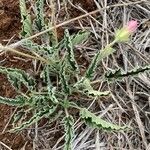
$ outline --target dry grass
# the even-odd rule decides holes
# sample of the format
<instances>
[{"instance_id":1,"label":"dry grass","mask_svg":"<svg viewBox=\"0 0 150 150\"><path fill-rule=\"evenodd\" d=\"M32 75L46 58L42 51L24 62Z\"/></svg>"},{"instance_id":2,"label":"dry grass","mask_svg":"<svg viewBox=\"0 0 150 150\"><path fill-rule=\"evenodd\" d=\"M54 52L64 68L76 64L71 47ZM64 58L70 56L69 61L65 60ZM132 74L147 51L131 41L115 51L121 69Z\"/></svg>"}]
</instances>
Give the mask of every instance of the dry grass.
<instances>
[{"instance_id":1,"label":"dry grass","mask_svg":"<svg viewBox=\"0 0 150 150\"><path fill-rule=\"evenodd\" d=\"M58 20L55 20L57 23L62 9L65 9L66 13L65 20L60 26L64 28L83 29L88 29L92 34L88 41L76 48L76 51L80 50L86 58L88 62L94 54L112 40L113 33L131 19L137 19L139 22L139 29L127 44L120 44L116 45L117 52L113 56L108 58L102 62L97 70L97 74L95 78L99 80L101 73L111 69L121 67L125 70L129 70L134 67L141 66L150 63L149 53L144 50L150 46L150 29L144 26L147 20L149 20L150 10L150 2L147 1L136 4L137 2L125 0L117 0L111 1L103 0L101 1L95 1L97 9L102 10L94 16L91 15L99 11L92 13L87 13L87 11L83 9L81 5L73 5L71 1L64 3L59 1L52 3L59 8L60 12L57 12L57 16ZM140 150L149 149L150 137L150 94L150 79L147 73L135 77L127 78L121 82L115 81L112 83L105 83L101 82L99 85L99 90L108 89L112 92L111 97L104 99L96 98L90 102L88 107L90 110L94 110L102 117L111 122L122 125L131 125L135 130L115 133L108 133L88 128L87 126L85 129L79 119L75 124L76 134L73 144L74 150L111 150L124 150ZM39 130L37 132L36 146L42 145L42 149L62 150L63 137L60 137L53 147L50 143L53 139L53 134L57 134L61 128L57 123L57 127L53 128L49 132L45 129ZM81 16L78 17L68 22L70 18L68 8L72 6L86 14L86 18ZM78 24L73 24L74 20L78 20ZM72 28L68 25L72 22ZM110 5L114 5L110 8L108 6ZM127 5L126 3L132 3Z\"/></svg>"}]
</instances>

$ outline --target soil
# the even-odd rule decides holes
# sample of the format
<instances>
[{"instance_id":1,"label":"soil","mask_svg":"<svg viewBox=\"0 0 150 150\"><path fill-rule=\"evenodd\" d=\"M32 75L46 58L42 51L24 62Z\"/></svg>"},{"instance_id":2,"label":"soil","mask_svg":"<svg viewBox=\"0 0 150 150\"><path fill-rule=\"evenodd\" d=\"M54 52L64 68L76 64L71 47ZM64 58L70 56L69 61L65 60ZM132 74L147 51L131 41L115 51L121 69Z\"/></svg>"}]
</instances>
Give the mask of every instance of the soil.
<instances>
[{"instance_id":1,"label":"soil","mask_svg":"<svg viewBox=\"0 0 150 150\"><path fill-rule=\"evenodd\" d=\"M20 28L21 24L20 22L19 5L18 7L19 1L15 0L1 0L0 3L0 43L2 44L6 44L15 40L19 37ZM0 104L0 141L5 144L9 146L11 149L16 150L20 150L26 143L26 149L32 150L30 149L32 149L28 139L27 140L26 136L21 134L22 133L17 134L5 132L9 129L9 125L6 129L4 133L3 131L7 124L13 112L14 108L9 106ZM2 66L17 68L26 70L27 69L31 68L31 63L25 63L30 61L32 60L24 60L10 53L8 54L9 53L1 55L0 56L0 65L4 65ZM15 97L16 94L15 91L10 84L7 79L5 75L0 74L0 96L3 96L11 98ZM8 149L0 144L0 149L3 150ZM12 39L11 41L9 40Z\"/></svg>"},{"instance_id":2,"label":"soil","mask_svg":"<svg viewBox=\"0 0 150 150\"><path fill-rule=\"evenodd\" d=\"M19 1L15 0L8 0L10 1L5 0L1 0L0 3L0 19L1 17L0 26L0 42L2 43L6 43L7 41L8 40L13 37L15 38L18 37L18 32L20 28L20 21L19 6L18 8Z\"/></svg>"},{"instance_id":3,"label":"soil","mask_svg":"<svg viewBox=\"0 0 150 150\"><path fill-rule=\"evenodd\" d=\"M94 11L96 8L95 2L92 0L73 0L72 4L76 7L73 7L73 5L70 9L69 13L71 17L77 17L85 13L82 12L84 11L79 10L78 7L79 6L84 10L88 12ZM76 24L78 24L77 22Z\"/></svg>"},{"instance_id":4,"label":"soil","mask_svg":"<svg viewBox=\"0 0 150 150\"><path fill-rule=\"evenodd\" d=\"M95 2L92 0L73 0L73 4L75 5L79 5L80 6L85 10L89 12L95 10L96 8Z\"/></svg>"}]
</instances>

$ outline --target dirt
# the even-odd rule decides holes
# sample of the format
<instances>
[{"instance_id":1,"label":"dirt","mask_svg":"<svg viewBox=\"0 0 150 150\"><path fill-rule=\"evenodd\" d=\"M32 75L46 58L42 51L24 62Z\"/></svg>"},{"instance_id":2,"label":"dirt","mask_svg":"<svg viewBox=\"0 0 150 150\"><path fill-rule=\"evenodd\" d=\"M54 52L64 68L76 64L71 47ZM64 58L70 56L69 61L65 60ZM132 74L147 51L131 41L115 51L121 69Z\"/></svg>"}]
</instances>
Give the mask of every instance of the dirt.
<instances>
[{"instance_id":1,"label":"dirt","mask_svg":"<svg viewBox=\"0 0 150 150\"><path fill-rule=\"evenodd\" d=\"M95 2L92 0L73 0L73 4L75 5L79 5L80 6L85 10L89 12L95 10L96 8Z\"/></svg>"},{"instance_id":2,"label":"dirt","mask_svg":"<svg viewBox=\"0 0 150 150\"><path fill-rule=\"evenodd\" d=\"M82 12L84 11L79 10L78 7L78 6L82 8L84 10L88 12L94 11L96 8L95 2L92 0L73 0L72 4L76 7L73 7L73 6L68 10L70 10L69 13L71 17L77 17L85 13Z\"/></svg>"},{"instance_id":3,"label":"dirt","mask_svg":"<svg viewBox=\"0 0 150 150\"><path fill-rule=\"evenodd\" d=\"M7 41L8 40L13 37L16 38L18 37L18 31L20 28L20 17L19 10L18 6L19 2L14 0L8 0L10 1L5 0L1 0L0 3L0 19L1 17L0 26L0 42L2 43L6 43Z\"/></svg>"},{"instance_id":4,"label":"dirt","mask_svg":"<svg viewBox=\"0 0 150 150\"><path fill-rule=\"evenodd\" d=\"M18 7L19 1L15 0L1 0L0 3L0 43L5 44L6 44L13 41L18 39L21 25L20 21L19 6ZM14 108L9 106L0 104L0 141L9 146L11 149L16 150L20 150L25 144L26 143L30 143L28 139L27 140L26 135L22 135L21 133L17 134L18 133L10 133L6 132L9 128L9 124L6 130L6 131L2 132L6 126L13 112ZM26 70L26 69L31 68L31 67L30 63L26 63L31 60L26 60L26 62L22 59L18 59L20 58L9 53L1 55L0 56L0 65L8 67L14 67ZM7 79L5 75L0 74L0 96L3 96L11 98L15 97L16 93L15 91L10 84ZM8 149L0 144L0 149L3 150ZM30 144L27 144L26 149L32 149ZM11 41L9 40L12 39Z\"/></svg>"}]
</instances>

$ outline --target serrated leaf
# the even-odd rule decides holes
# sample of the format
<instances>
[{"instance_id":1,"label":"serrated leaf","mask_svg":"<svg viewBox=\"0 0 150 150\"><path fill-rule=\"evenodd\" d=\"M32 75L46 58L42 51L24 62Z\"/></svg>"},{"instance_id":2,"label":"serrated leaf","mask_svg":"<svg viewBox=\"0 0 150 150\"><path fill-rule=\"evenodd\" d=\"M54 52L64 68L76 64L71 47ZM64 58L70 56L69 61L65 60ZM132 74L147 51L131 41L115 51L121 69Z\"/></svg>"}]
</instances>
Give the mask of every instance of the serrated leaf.
<instances>
[{"instance_id":1,"label":"serrated leaf","mask_svg":"<svg viewBox=\"0 0 150 150\"><path fill-rule=\"evenodd\" d=\"M117 70L115 70L111 72L106 73L105 76L106 79L111 80L115 79L119 80L123 78L123 77L134 76L140 73L142 73L146 71L149 71L150 69L150 65L147 65L149 66L135 68L131 70L126 72L124 71L120 68Z\"/></svg>"},{"instance_id":2,"label":"serrated leaf","mask_svg":"<svg viewBox=\"0 0 150 150\"><path fill-rule=\"evenodd\" d=\"M35 10L36 17L34 21L34 22L36 26L38 31L41 31L45 29L44 13L44 8L43 10L44 6L44 0L36 0L36 1L35 5L36 3Z\"/></svg>"},{"instance_id":3,"label":"serrated leaf","mask_svg":"<svg viewBox=\"0 0 150 150\"><path fill-rule=\"evenodd\" d=\"M119 126L106 121L100 118L94 114L90 112L85 108L83 108L80 110L80 114L81 118L85 121L85 123L94 128L106 130L107 131L111 131L116 130L116 131L128 129L127 128L126 126Z\"/></svg>"},{"instance_id":4,"label":"serrated leaf","mask_svg":"<svg viewBox=\"0 0 150 150\"><path fill-rule=\"evenodd\" d=\"M40 108L48 104L47 97L42 95L32 95L28 100L28 104L30 108L38 109L42 109Z\"/></svg>"},{"instance_id":5,"label":"serrated leaf","mask_svg":"<svg viewBox=\"0 0 150 150\"><path fill-rule=\"evenodd\" d=\"M31 20L30 15L27 10L25 0L20 0L20 9L21 15L22 29L21 36L24 37L28 37L32 35L32 24Z\"/></svg>"},{"instance_id":6,"label":"serrated leaf","mask_svg":"<svg viewBox=\"0 0 150 150\"><path fill-rule=\"evenodd\" d=\"M50 80L49 67L50 66L46 66L46 75L45 79L48 81L46 81L47 83L47 87L49 98L50 98L52 102L57 103L58 103L58 101L56 97L55 96L55 89L52 85Z\"/></svg>"},{"instance_id":7,"label":"serrated leaf","mask_svg":"<svg viewBox=\"0 0 150 150\"><path fill-rule=\"evenodd\" d=\"M61 66L59 74L60 78L60 80L63 92L67 94L70 94L70 89L68 83L68 81L66 73L66 62L67 61L63 60Z\"/></svg>"},{"instance_id":8,"label":"serrated leaf","mask_svg":"<svg viewBox=\"0 0 150 150\"><path fill-rule=\"evenodd\" d=\"M82 83L84 87L84 89L89 90L87 91L92 91L93 89L93 88L90 83L90 80L88 78L84 78L83 83Z\"/></svg>"},{"instance_id":9,"label":"serrated leaf","mask_svg":"<svg viewBox=\"0 0 150 150\"><path fill-rule=\"evenodd\" d=\"M31 77L24 71L19 69L8 68L0 66L0 73L5 74L6 74L8 79L12 85L12 86L18 90L20 90L21 86L21 84L24 84L29 90L33 90L33 89L35 85L35 80Z\"/></svg>"},{"instance_id":10,"label":"serrated leaf","mask_svg":"<svg viewBox=\"0 0 150 150\"><path fill-rule=\"evenodd\" d=\"M48 106L43 107L40 111L39 109L39 112L36 113L30 118L31 119L25 122L21 124L23 125L21 125L15 128L10 130L10 132L20 131L21 130L28 127L34 123L39 121L40 120L45 117L47 118L49 115L53 114L57 107L58 106L50 106L52 107Z\"/></svg>"},{"instance_id":11,"label":"serrated leaf","mask_svg":"<svg viewBox=\"0 0 150 150\"><path fill-rule=\"evenodd\" d=\"M93 90L93 88L90 83L90 80L87 78L83 77L72 87L74 87L80 90Z\"/></svg>"},{"instance_id":12,"label":"serrated leaf","mask_svg":"<svg viewBox=\"0 0 150 150\"><path fill-rule=\"evenodd\" d=\"M73 85L73 87L79 89L83 89L84 87L84 82L86 78L83 77Z\"/></svg>"},{"instance_id":13,"label":"serrated leaf","mask_svg":"<svg viewBox=\"0 0 150 150\"><path fill-rule=\"evenodd\" d=\"M70 36L71 41L72 45L73 49L74 47L74 46L82 43L87 40L90 33L87 31L79 31L77 34L71 35ZM66 41L65 37L58 43L56 44L55 38L55 34L53 32L53 31L49 33L50 35L51 41L53 44L52 43L55 52L58 54L61 49L65 48L66 43L64 42Z\"/></svg>"},{"instance_id":14,"label":"serrated leaf","mask_svg":"<svg viewBox=\"0 0 150 150\"><path fill-rule=\"evenodd\" d=\"M89 38L90 32L86 31L80 31L76 34L72 35L70 35L70 38L72 43L72 47L73 47L84 42L85 41ZM58 43L57 47L63 48L65 45L65 36L64 39L63 39Z\"/></svg>"},{"instance_id":15,"label":"serrated leaf","mask_svg":"<svg viewBox=\"0 0 150 150\"><path fill-rule=\"evenodd\" d=\"M52 56L53 52L54 54L55 49L52 47L45 45L44 44L40 45L30 40L26 40L20 45L23 47L30 50L35 52L39 54L40 55L48 55L49 57Z\"/></svg>"},{"instance_id":16,"label":"serrated leaf","mask_svg":"<svg viewBox=\"0 0 150 150\"><path fill-rule=\"evenodd\" d=\"M67 58L69 63L73 70L79 72L79 68L77 63L75 59L73 48L73 47L70 35L69 36L69 31L67 30L65 30L65 47L67 51L68 55L67 53Z\"/></svg>"},{"instance_id":17,"label":"serrated leaf","mask_svg":"<svg viewBox=\"0 0 150 150\"><path fill-rule=\"evenodd\" d=\"M97 53L92 60L91 63L88 68L86 72L86 73L85 77L91 79L92 78L95 71L99 62L106 57L113 53L114 53L115 50L110 47L106 47L105 49L98 52Z\"/></svg>"},{"instance_id":18,"label":"serrated leaf","mask_svg":"<svg viewBox=\"0 0 150 150\"><path fill-rule=\"evenodd\" d=\"M58 36L57 38L57 33L56 29L54 29L50 31L49 30L48 35L50 40L50 44L54 49L58 51L58 47L61 48L61 44L65 44L60 42L59 44L58 42L58 38L57 40ZM47 28L49 28L53 27L52 23L50 22L49 21ZM55 34L55 32L56 32L56 33ZM57 47L57 48L56 49L56 47Z\"/></svg>"},{"instance_id":19,"label":"serrated leaf","mask_svg":"<svg viewBox=\"0 0 150 150\"><path fill-rule=\"evenodd\" d=\"M63 121L64 121L65 133L65 143L64 150L72 150L72 142L74 135L74 130L73 126L74 124L74 120L72 116L68 116L66 117L65 117Z\"/></svg>"},{"instance_id":20,"label":"serrated leaf","mask_svg":"<svg viewBox=\"0 0 150 150\"><path fill-rule=\"evenodd\" d=\"M90 83L90 80L87 78L83 78L80 80L81 81L77 83L73 86L75 87L81 91L82 91L82 93L86 94L86 95L91 97L100 96L107 96L111 93L109 91L99 92L101 91L94 90Z\"/></svg>"},{"instance_id":21,"label":"serrated leaf","mask_svg":"<svg viewBox=\"0 0 150 150\"><path fill-rule=\"evenodd\" d=\"M0 103L3 104L9 105L12 106L16 106L21 107L26 105L26 101L27 99L25 97L19 96L14 99L10 98L8 98L0 96Z\"/></svg>"}]
</instances>

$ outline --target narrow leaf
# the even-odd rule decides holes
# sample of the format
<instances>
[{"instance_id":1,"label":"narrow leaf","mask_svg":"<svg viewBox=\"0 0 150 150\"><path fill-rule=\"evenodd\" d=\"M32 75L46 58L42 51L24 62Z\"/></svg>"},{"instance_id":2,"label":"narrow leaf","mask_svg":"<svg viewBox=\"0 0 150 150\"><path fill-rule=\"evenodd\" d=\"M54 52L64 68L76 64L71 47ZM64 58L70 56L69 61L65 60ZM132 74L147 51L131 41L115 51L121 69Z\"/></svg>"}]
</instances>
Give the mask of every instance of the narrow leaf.
<instances>
[{"instance_id":1,"label":"narrow leaf","mask_svg":"<svg viewBox=\"0 0 150 150\"><path fill-rule=\"evenodd\" d=\"M65 133L65 143L64 150L72 150L72 142L74 134L74 130L73 126L74 124L74 120L72 116L67 116L69 117L65 117L63 121L64 121Z\"/></svg>"},{"instance_id":2,"label":"narrow leaf","mask_svg":"<svg viewBox=\"0 0 150 150\"><path fill-rule=\"evenodd\" d=\"M88 40L90 33L87 31L79 31L78 33L72 36L71 37L72 45L74 46L82 43L86 41L87 40Z\"/></svg>"},{"instance_id":3,"label":"narrow leaf","mask_svg":"<svg viewBox=\"0 0 150 150\"><path fill-rule=\"evenodd\" d=\"M38 31L41 31L45 29L44 13L44 9L43 11L44 5L44 0L36 0L36 8L35 6L36 17L34 22L36 26Z\"/></svg>"},{"instance_id":4,"label":"narrow leaf","mask_svg":"<svg viewBox=\"0 0 150 150\"><path fill-rule=\"evenodd\" d=\"M111 80L117 79L118 80L122 79L123 77L134 76L140 73L144 73L145 71L149 71L150 69L150 65L147 65L149 66L135 68L131 70L126 72L125 71L121 71L123 70L119 68L120 69L110 72L106 73L105 76L106 79Z\"/></svg>"},{"instance_id":5,"label":"narrow leaf","mask_svg":"<svg viewBox=\"0 0 150 150\"><path fill-rule=\"evenodd\" d=\"M14 99L10 98L2 97L0 95L0 103L3 104L9 105L12 106L16 106L20 107L25 106L27 99L25 97L19 96Z\"/></svg>"},{"instance_id":6,"label":"narrow leaf","mask_svg":"<svg viewBox=\"0 0 150 150\"><path fill-rule=\"evenodd\" d=\"M60 72L59 74L62 88L65 93L69 94L70 93L70 89L68 83L68 79L66 73L66 62L67 61L63 60L61 65Z\"/></svg>"},{"instance_id":7,"label":"narrow leaf","mask_svg":"<svg viewBox=\"0 0 150 150\"><path fill-rule=\"evenodd\" d=\"M37 122L43 118L46 117L46 118L53 113L55 112L53 111L55 111L57 107L55 106L50 106L52 107L46 106L42 109L38 111L40 112L34 114L30 119L31 120L25 121L27 122L21 123L23 124L15 128L10 130L10 132L20 131L21 130L28 127L34 123Z\"/></svg>"},{"instance_id":8,"label":"narrow leaf","mask_svg":"<svg viewBox=\"0 0 150 150\"><path fill-rule=\"evenodd\" d=\"M81 118L85 121L85 123L92 127L99 129L108 130L106 131L110 131L117 130L115 131L127 129L127 127L125 126L119 126L106 121L98 117L94 114L88 111L87 109L83 108L82 110L81 108L80 114Z\"/></svg>"},{"instance_id":9,"label":"narrow leaf","mask_svg":"<svg viewBox=\"0 0 150 150\"><path fill-rule=\"evenodd\" d=\"M20 0L20 7L21 15L22 29L21 36L24 37L28 37L32 35L32 24L30 16L30 14L29 14L27 9L26 6L25 0Z\"/></svg>"},{"instance_id":10,"label":"narrow leaf","mask_svg":"<svg viewBox=\"0 0 150 150\"><path fill-rule=\"evenodd\" d=\"M110 48L111 47L106 47L105 49L98 52L94 57L89 67L88 66L88 70L86 72L86 76L85 74L86 78L90 78L88 79L92 78L95 71L99 62L104 58L108 56L113 53L114 53L114 49Z\"/></svg>"},{"instance_id":11,"label":"narrow leaf","mask_svg":"<svg viewBox=\"0 0 150 150\"><path fill-rule=\"evenodd\" d=\"M16 88L18 90L20 90L21 86L21 84L23 84L30 90L32 90L34 88L35 84L35 82L33 78L31 77L26 73L25 72L25 71L18 69L8 68L0 66L0 73L6 74L8 79L15 89Z\"/></svg>"},{"instance_id":12,"label":"narrow leaf","mask_svg":"<svg viewBox=\"0 0 150 150\"><path fill-rule=\"evenodd\" d=\"M26 40L20 45L23 47L30 50L35 52L39 54L40 55L48 55L49 57L52 56L52 55L54 52L55 51L54 48L43 44L41 45L38 44L30 40Z\"/></svg>"},{"instance_id":13,"label":"narrow leaf","mask_svg":"<svg viewBox=\"0 0 150 150\"><path fill-rule=\"evenodd\" d=\"M50 40L50 44L53 48L54 47L55 50L57 50L59 49L55 47L57 47L62 48L60 47L59 46L65 43L60 43L62 42L58 43L58 38L57 40L58 36L57 38L57 33L56 29L54 29L50 31L49 30L48 35ZM52 22L49 22L47 28L49 28L53 27L53 26Z\"/></svg>"},{"instance_id":14,"label":"narrow leaf","mask_svg":"<svg viewBox=\"0 0 150 150\"><path fill-rule=\"evenodd\" d=\"M65 30L65 47L67 51L68 55L67 54L68 61L73 70L78 72L79 70L79 68L74 56L73 46L72 43L71 38L69 34L69 31L67 30Z\"/></svg>"},{"instance_id":15,"label":"narrow leaf","mask_svg":"<svg viewBox=\"0 0 150 150\"><path fill-rule=\"evenodd\" d=\"M50 98L52 101L52 102L57 103L58 103L58 101L56 97L55 96L55 90L54 86L53 88L50 80L49 67L50 66L46 66L46 74L47 86L48 94Z\"/></svg>"}]
</instances>

